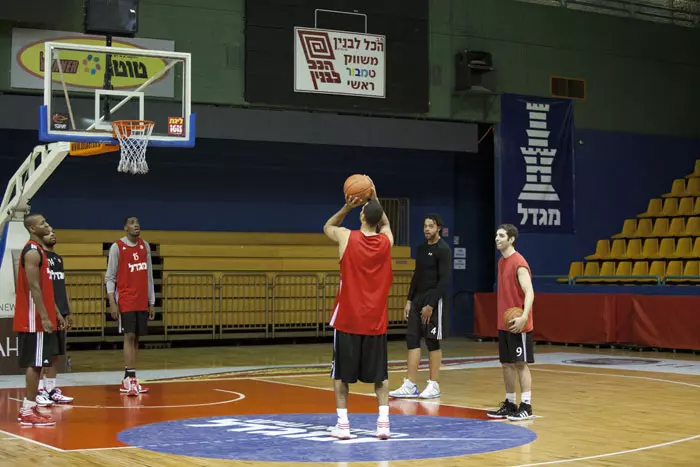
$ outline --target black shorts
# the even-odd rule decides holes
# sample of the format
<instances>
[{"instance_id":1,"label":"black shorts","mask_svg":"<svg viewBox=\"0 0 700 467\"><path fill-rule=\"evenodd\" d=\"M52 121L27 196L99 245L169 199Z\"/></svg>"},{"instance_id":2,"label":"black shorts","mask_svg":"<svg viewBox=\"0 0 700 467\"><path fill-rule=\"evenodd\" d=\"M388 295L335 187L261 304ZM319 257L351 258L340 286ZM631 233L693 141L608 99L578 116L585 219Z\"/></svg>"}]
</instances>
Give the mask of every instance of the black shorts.
<instances>
[{"instance_id":1,"label":"black shorts","mask_svg":"<svg viewBox=\"0 0 700 467\"><path fill-rule=\"evenodd\" d=\"M443 334L442 330L443 314L443 306L444 300L440 299L437 305L434 309L428 324L423 324L421 318L421 312L422 308L429 304L430 295L426 294L417 294L414 298L408 318L407 333L407 341L409 350L420 347L420 338L427 339L442 340Z\"/></svg>"},{"instance_id":2,"label":"black shorts","mask_svg":"<svg viewBox=\"0 0 700 467\"><path fill-rule=\"evenodd\" d=\"M135 334L138 336L148 336L148 311L132 311L130 312L119 312L119 324L120 332L127 334Z\"/></svg>"},{"instance_id":3,"label":"black shorts","mask_svg":"<svg viewBox=\"0 0 700 467\"><path fill-rule=\"evenodd\" d=\"M340 380L346 383L354 383L359 381L366 383L380 383L388 379L388 368L387 335L362 335L350 334L335 330L334 337L333 358L331 376L334 380Z\"/></svg>"},{"instance_id":4,"label":"black shorts","mask_svg":"<svg viewBox=\"0 0 700 467\"><path fill-rule=\"evenodd\" d=\"M534 363L534 355L533 332L521 333L515 334L508 331L499 330L498 340L499 344L499 358L501 363L519 363L521 362Z\"/></svg>"},{"instance_id":5,"label":"black shorts","mask_svg":"<svg viewBox=\"0 0 700 467\"><path fill-rule=\"evenodd\" d=\"M18 332L19 352L19 356L18 360L20 368L32 368L51 367L52 359L58 354L58 341L56 333L36 332L38 333Z\"/></svg>"},{"instance_id":6,"label":"black shorts","mask_svg":"<svg viewBox=\"0 0 700 467\"><path fill-rule=\"evenodd\" d=\"M57 340L57 351L56 355L61 356L66 355L66 330L58 330L53 332L55 333Z\"/></svg>"}]
</instances>

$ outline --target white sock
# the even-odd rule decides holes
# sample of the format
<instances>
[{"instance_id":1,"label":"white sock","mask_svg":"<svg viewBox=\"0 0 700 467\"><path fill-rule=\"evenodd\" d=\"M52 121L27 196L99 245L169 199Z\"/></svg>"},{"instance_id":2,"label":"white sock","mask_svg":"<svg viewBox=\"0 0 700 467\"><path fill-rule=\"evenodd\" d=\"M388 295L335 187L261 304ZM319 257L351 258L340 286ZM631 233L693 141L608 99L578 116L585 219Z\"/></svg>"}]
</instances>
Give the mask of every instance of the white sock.
<instances>
[{"instance_id":1,"label":"white sock","mask_svg":"<svg viewBox=\"0 0 700 467\"><path fill-rule=\"evenodd\" d=\"M32 411L37 405L35 401L31 401L29 400L25 397L21 408L20 411L21 413L27 415L31 413Z\"/></svg>"},{"instance_id":2,"label":"white sock","mask_svg":"<svg viewBox=\"0 0 700 467\"><path fill-rule=\"evenodd\" d=\"M521 402L522 402L529 405L531 404L531 391L527 391L529 392L523 392L521 395Z\"/></svg>"},{"instance_id":3,"label":"white sock","mask_svg":"<svg viewBox=\"0 0 700 467\"><path fill-rule=\"evenodd\" d=\"M337 408L337 412L338 422L340 424L349 424L348 415L347 409L343 409Z\"/></svg>"},{"instance_id":4,"label":"white sock","mask_svg":"<svg viewBox=\"0 0 700 467\"><path fill-rule=\"evenodd\" d=\"M379 406L379 420L382 421L388 421L389 417L389 406Z\"/></svg>"},{"instance_id":5,"label":"white sock","mask_svg":"<svg viewBox=\"0 0 700 467\"><path fill-rule=\"evenodd\" d=\"M56 386L56 378L45 378L45 387L46 391L50 393Z\"/></svg>"},{"instance_id":6,"label":"white sock","mask_svg":"<svg viewBox=\"0 0 700 467\"><path fill-rule=\"evenodd\" d=\"M39 393L40 392L44 389L44 380L43 378L39 380L38 389Z\"/></svg>"},{"instance_id":7,"label":"white sock","mask_svg":"<svg viewBox=\"0 0 700 467\"><path fill-rule=\"evenodd\" d=\"M514 404L516 403L516 394L514 393L506 393L506 399L510 402Z\"/></svg>"}]
</instances>

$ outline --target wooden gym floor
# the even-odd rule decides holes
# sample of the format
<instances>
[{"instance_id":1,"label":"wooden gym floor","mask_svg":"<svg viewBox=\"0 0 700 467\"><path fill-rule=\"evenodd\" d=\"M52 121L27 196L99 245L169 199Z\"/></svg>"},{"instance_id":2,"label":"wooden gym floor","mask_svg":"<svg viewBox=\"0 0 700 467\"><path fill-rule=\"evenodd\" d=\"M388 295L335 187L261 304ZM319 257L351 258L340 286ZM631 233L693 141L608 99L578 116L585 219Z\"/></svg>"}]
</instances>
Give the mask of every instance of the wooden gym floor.
<instances>
[{"instance_id":1,"label":"wooden gym floor","mask_svg":"<svg viewBox=\"0 0 700 467\"><path fill-rule=\"evenodd\" d=\"M22 384L18 377L0 377L0 431L0 465L79 466L229 466L309 465L313 461L329 466L443 466L447 467L552 465L664 467L700 465L700 418L694 414L700 392L700 360L691 354L645 353L606 349L537 345L536 364L532 366L534 420L516 423L486 420L485 409L494 407L505 397L495 344L454 338L444 342L445 358L441 379L442 398L433 401L395 400L391 402L393 441L376 441L368 435L376 416L376 404L370 384L352 385L349 410L351 427L366 430L349 442L338 442L328 438L324 427L335 423L334 404L328 372L333 347L329 344L142 350L139 356L141 376L149 375L150 392L135 399L120 395L117 385L121 375L121 351L72 351L72 372L57 379L66 394L76 397L72 406L50 408L57 421L56 427L34 428L20 427L16 420ZM391 389L399 386L405 373L405 346L402 342L390 342ZM428 371L422 370L419 385L424 386ZM80 379L79 386L65 386Z\"/></svg>"}]
</instances>

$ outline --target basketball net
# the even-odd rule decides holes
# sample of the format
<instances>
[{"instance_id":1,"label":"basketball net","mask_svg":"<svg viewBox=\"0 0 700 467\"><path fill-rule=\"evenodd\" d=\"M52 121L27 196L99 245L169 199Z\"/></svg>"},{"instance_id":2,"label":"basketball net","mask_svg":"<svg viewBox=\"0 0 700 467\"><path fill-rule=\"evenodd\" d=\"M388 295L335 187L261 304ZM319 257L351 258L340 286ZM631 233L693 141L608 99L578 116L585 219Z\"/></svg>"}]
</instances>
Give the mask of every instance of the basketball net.
<instances>
[{"instance_id":1,"label":"basketball net","mask_svg":"<svg viewBox=\"0 0 700 467\"><path fill-rule=\"evenodd\" d=\"M148 166L146 160L146 151L150 137L154 127L154 122L145 120L122 120L113 122L112 127L114 136L119 142L121 149L121 156L118 171L120 172L136 174L146 174L148 171Z\"/></svg>"}]
</instances>

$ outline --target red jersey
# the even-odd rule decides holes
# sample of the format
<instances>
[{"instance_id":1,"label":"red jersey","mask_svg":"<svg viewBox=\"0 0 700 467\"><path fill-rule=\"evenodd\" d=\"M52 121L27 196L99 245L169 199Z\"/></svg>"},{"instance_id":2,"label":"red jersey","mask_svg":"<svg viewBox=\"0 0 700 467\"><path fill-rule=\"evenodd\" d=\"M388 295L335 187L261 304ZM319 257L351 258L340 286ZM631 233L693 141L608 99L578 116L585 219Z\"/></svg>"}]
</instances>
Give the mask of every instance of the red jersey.
<instances>
[{"instance_id":1,"label":"red jersey","mask_svg":"<svg viewBox=\"0 0 700 467\"><path fill-rule=\"evenodd\" d=\"M360 230L351 231L346 249L340 261L341 279L330 325L334 328L345 333L363 335L385 335L388 325L387 300L393 279L391 260L391 244L387 236L380 234L366 237Z\"/></svg>"},{"instance_id":2,"label":"red jersey","mask_svg":"<svg viewBox=\"0 0 700 467\"><path fill-rule=\"evenodd\" d=\"M117 241L119 256L116 278L116 288L115 299L118 303L120 312L144 311L148 311L148 298L149 276L146 246L140 237L135 246L130 246L121 240Z\"/></svg>"},{"instance_id":3,"label":"red jersey","mask_svg":"<svg viewBox=\"0 0 700 467\"><path fill-rule=\"evenodd\" d=\"M39 252L41 256L39 267L40 271L40 287L44 305L55 330L57 325L53 286L50 267L44 250L37 242L30 240L23 249L19 261L16 285L16 294L13 325L13 330L17 332L24 332L35 333L44 331L41 318L31 294L29 284L24 266L26 254L30 251L35 250Z\"/></svg>"},{"instance_id":4,"label":"red jersey","mask_svg":"<svg viewBox=\"0 0 700 467\"><path fill-rule=\"evenodd\" d=\"M516 307L523 308L525 295L520 286L517 276L517 272L520 267L526 268L531 276L530 268L524 257L516 251L510 256L506 258L502 257L498 263L497 308L498 330L509 331L509 326L503 321L503 313L510 308ZM533 330L533 310L531 309L528 317L528 321L522 332L529 332Z\"/></svg>"}]
</instances>

